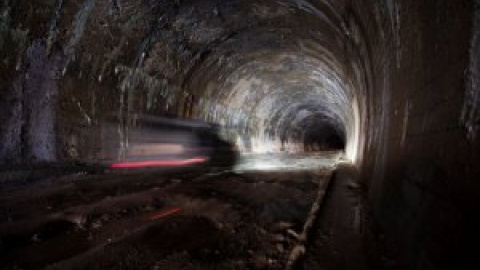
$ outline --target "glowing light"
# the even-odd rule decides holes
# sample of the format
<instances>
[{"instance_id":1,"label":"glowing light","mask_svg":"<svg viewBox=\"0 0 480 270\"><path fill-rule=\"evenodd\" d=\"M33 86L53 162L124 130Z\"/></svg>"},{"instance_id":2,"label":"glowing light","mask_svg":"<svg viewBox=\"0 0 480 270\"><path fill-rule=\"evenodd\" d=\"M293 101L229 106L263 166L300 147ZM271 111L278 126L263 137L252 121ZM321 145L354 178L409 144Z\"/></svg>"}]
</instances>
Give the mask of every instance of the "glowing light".
<instances>
[{"instance_id":1,"label":"glowing light","mask_svg":"<svg viewBox=\"0 0 480 270\"><path fill-rule=\"evenodd\" d=\"M197 164L202 163L206 161L206 158L202 157L187 159L179 160L153 160L134 162L115 163L110 166L112 168L133 168L154 167L168 167L181 166Z\"/></svg>"},{"instance_id":2,"label":"glowing light","mask_svg":"<svg viewBox=\"0 0 480 270\"><path fill-rule=\"evenodd\" d=\"M344 154L340 151L327 152L294 154L251 154L242 156L239 163L235 166L235 170L240 172L247 171L281 171L304 170L310 170L329 169L333 168L338 161Z\"/></svg>"},{"instance_id":3,"label":"glowing light","mask_svg":"<svg viewBox=\"0 0 480 270\"><path fill-rule=\"evenodd\" d=\"M151 217L151 220L154 220L165 217L166 216L174 214L180 211L181 209L177 207L178 208L174 208L164 212L162 212Z\"/></svg>"},{"instance_id":4,"label":"glowing light","mask_svg":"<svg viewBox=\"0 0 480 270\"><path fill-rule=\"evenodd\" d=\"M361 137L360 129L361 127L361 118L359 105L358 100L354 97L352 104L353 113L351 121L351 124L347 127L348 131L348 135L346 149L346 158L350 161L354 163L358 161L359 157L361 154L360 150L362 145L363 137Z\"/></svg>"},{"instance_id":5,"label":"glowing light","mask_svg":"<svg viewBox=\"0 0 480 270\"><path fill-rule=\"evenodd\" d=\"M180 144L169 144L149 143L144 143L140 144L132 144L128 146L130 147L128 150L128 155L137 156L145 155L166 154L180 154L184 152L185 152L184 146Z\"/></svg>"}]
</instances>

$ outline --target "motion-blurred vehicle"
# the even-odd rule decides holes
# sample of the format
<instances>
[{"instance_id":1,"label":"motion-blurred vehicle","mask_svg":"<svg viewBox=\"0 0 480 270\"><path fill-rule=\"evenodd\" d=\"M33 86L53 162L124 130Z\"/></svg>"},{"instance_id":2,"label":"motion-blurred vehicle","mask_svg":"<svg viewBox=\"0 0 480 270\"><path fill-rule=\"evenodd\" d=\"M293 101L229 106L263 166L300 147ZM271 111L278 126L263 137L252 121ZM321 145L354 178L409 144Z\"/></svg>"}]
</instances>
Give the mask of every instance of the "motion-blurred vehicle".
<instances>
[{"instance_id":1,"label":"motion-blurred vehicle","mask_svg":"<svg viewBox=\"0 0 480 270\"><path fill-rule=\"evenodd\" d=\"M121 125L117 122L111 120L106 122L105 127L102 132L102 160L112 168L131 168L164 167L199 166L207 168L226 168L233 167L236 163L238 154L233 144L222 138L219 133L220 129L218 125L199 120L179 119L146 115L134 115Z\"/></svg>"}]
</instances>

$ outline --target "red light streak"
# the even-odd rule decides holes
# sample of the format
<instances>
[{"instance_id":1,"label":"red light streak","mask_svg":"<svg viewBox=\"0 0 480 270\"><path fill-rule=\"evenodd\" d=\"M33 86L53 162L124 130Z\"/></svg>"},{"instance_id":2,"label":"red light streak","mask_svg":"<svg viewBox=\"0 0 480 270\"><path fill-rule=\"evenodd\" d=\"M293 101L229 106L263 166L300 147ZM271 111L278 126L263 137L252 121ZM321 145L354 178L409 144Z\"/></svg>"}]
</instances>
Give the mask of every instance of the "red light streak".
<instances>
[{"instance_id":1,"label":"red light streak","mask_svg":"<svg viewBox=\"0 0 480 270\"><path fill-rule=\"evenodd\" d=\"M195 158L180 160L152 160L146 161L132 162L116 163L109 166L112 168L130 168L153 167L166 167L179 166L196 164L205 162L207 160L206 159L202 157L197 157L199 158Z\"/></svg>"},{"instance_id":2,"label":"red light streak","mask_svg":"<svg viewBox=\"0 0 480 270\"><path fill-rule=\"evenodd\" d=\"M163 212L160 213L151 217L151 220L154 220L165 217L166 216L171 215L180 211L181 209L177 207L178 208L174 208L170 210Z\"/></svg>"}]
</instances>

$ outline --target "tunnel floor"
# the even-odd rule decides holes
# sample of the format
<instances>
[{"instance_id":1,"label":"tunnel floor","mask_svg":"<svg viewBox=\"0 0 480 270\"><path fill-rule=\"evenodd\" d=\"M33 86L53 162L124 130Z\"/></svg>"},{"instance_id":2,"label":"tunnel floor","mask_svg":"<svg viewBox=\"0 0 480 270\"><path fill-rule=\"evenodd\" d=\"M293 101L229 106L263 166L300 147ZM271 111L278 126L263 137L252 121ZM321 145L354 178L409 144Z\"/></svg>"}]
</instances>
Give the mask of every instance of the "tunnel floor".
<instances>
[{"instance_id":1,"label":"tunnel floor","mask_svg":"<svg viewBox=\"0 0 480 270\"><path fill-rule=\"evenodd\" d=\"M332 169L338 161L342 159L344 155L341 151L325 151L323 152L299 153L286 153L288 152L272 154L270 153L257 154L259 153L245 154L241 155L238 164L233 168L235 172L243 172L266 171L270 170L277 171L287 171L310 170L314 170L321 168L328 170Z\"/></svg>"},{"instance_id":2,"label":"tunnel floor","mask_svg":"<svg viewBox=\"0 0 480 270\"><path fill-rule=\"evenodd\" d=\"M243 159L243 170L210 173L198 170L178 172L110 172L95 174L79 173L53 177L31 182L20 187L4 187L0 194L2 209L0 228L1 246L0 264L2 269L284 269L318 192L329 186L325 199L329 202L322 208L320 221L316 222L312 235L307 244L307 253L296 265L296 269L368 269L364 241L365 212L362 207L357 186L353 183L336 183L328 185L333 167L325 166L317 170L260 171L248 170L246 164L262 157ZM305 164L308 158L296 158L300 164Z\"/></svg>"}]
</instances>

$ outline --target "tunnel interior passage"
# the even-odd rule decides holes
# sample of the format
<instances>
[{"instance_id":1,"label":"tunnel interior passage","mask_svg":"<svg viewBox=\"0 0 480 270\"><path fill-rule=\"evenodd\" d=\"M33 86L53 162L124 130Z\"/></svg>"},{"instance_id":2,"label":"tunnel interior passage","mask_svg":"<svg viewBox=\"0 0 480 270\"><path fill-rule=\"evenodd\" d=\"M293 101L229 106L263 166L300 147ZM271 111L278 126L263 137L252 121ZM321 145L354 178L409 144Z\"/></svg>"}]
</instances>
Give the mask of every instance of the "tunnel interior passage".
<instances>
[{"instance_id":1,"label":"tunnel interior passage","mask_svg":"<svg viewBox=\"0 0 480 270\"><path fill-rule=\"evenodd\" d=\"M24 126L21 116L6 117L28 135L29 147L25 148L15 134L7 130L1 132L12 144L2 155L20 152L21 156L32 156L37 160L54 159L59 153L70 158L95 156L94 142L99 140L97 125L104 115L112 112L122 118L134 113L167 114L216 122L225 127L228 138L236 143L241 151L260 153L284 151L299 152L326 149L343 149L350 160L358 162L362 155L368 82L371 78L370 57L365 52L366 38L344 9L348 5L326 1L288 0L267 1L241 0L167 1L128 1L132 4L119 7L108 2L89 0L80 7L59 1L51 18L44 18L50 31L36 31L37 40L28 51L31 55L24 64L30 74L35 73L45 87L38 91L29 84L24 84L25 100L32 100L33 110L25 112L27 120L43 113L49 116L41 120L49 124L47 134L54 134L44 140L37 136L36 126ZM57 89L52 98L45 101L50 107L35 105L36 96L29 97L30 92L48 97L50 89ZM118 148L125 148L128 144L127 127L120 127ZM58 62L50 63L49 57L40 58L36 56L56 52ZM44 152L37 151L29 145L48 145ZM43 66L53 65L58 72L52 75ZM24 92L12 92L12 99ZM69 14L76 14L67 24ZM17 79L28 81L27 76ZM46 87L50 83L55 87Z\"/></svg>"},{"instance_id":2,"label":"tunnel interior passage","mask_svg":"<svg viewBox=\"0 0 480 270\"><path fill-rule=\"evenodd\" d=\"M304 121L300 123L300 132L302 132L302 138L304 143L304 147L305 151L316 151L321 150L340 149L344 149L345 145L345 139L343 133L339 132L338 127L332 126L332 125L316 115L311 115L313 116L309 117Z\"/></svg>"},{"instance_id":3,"label":"tunnel interior passage","mask_svg":"<svg viewBox=\"0 0 480 270\"><path fill-rule=\"evenodd\" d=\"M125 121L137 114L194 118L222 124L226 136L244 152L264 153L262 163L252 164L263 170L284 165L279 159L287 156L318 157L327 153L305 153L327 149L344 149L346 158L357 167L375 220L407 263L404 269L465 268L462 256L478 260L461 246L465 243L480 243L472 236L479 226L473 219L479 211L480 109L479 70L480 0L182 0L50 1L6 0L0 3L0 165L26 165L68 161L97 162L102 152L102 137L106 131L104 118L111 113L120 120L113 133L113 155L120 158L134 144L128 135L134 125ZM273 156L270 152L300 152Z\"/></svg>"},{"instance_id":4,"label":"tunnel interior passage","mask_svg":"<svg viewBox=\"0 0 480 270\"><path fill-rule=\"evenodd\" d=\"M245 17L249 14L257 14L248 24L241 27L219 39L202 55L202 60L190 70L185 79L185 87L189 93L193 93L200 98L194 116L223 124L231 133L231 137L242 151L259 153L285 151L297 152L336 149L345 149L348 157L355 161L358 154L361 116L357 95L363 91L362 80L352 71L361 63L351 56L345 62L345 56L349 54L344 42L346 35L340 28L343 24L334 22L340 19L329 5L319 8L311 5L303 6L281 1L275 2L269 1L243 6L248 9L242 15L242 8L236 11L237 15Z\"/></svg>"}]
</instances>

